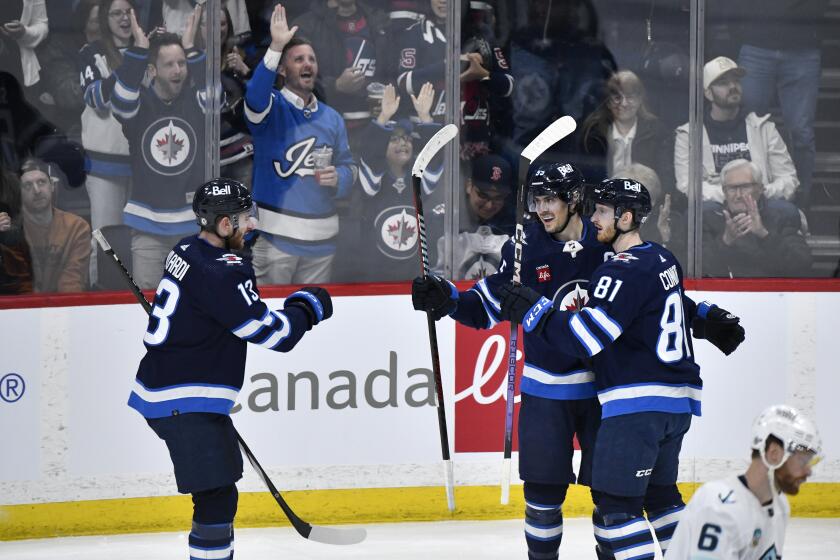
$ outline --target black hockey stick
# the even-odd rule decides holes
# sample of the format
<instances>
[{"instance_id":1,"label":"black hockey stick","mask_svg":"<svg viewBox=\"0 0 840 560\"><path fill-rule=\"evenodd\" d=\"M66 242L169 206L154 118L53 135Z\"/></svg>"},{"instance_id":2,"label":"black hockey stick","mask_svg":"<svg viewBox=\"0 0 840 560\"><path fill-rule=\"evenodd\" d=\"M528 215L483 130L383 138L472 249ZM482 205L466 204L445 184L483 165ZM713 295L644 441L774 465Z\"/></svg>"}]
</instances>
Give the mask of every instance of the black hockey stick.
<instances>
[{"instance_id":1,"label":"black hockey stick","mask_svg":"<svg viewBox=\"0 0 840 560\"><path fill-rule=\"evenodd\" d=\"M529 167L539 156L554 144L572 133L576 127L576 121L568 115L556 120L538 135L521 153L519 164L519 182L516 203L516 226L514 238L514 258L512 280L513 285L520 285L520 279L524 232L523 220L527 190L527 182ZM510 329L507 384L503 464L501 486L501 504L508 504L510 492L510 466L512 451L512 439L518 330L518 323L510 320Z\"/></svg>"},{"instance_id":2,"label":"black hockey stick","mask_svg":"<svg viewBox=\"0 0 840 560\"><path fill-rule=\"evenodd\" d=\"M418 225L418 248L421 261L422 274L428 278L430 274L430 267L428 255L428 246L421 195L422 185L422 175L432 158L450 141L458 134L458 128L453 124L448 124L432 136L418 155L412 168L412 179L414 202ZM433 373L437 402L437 410L442 457L444 464L445 483L448 509L453 512L455 508L454 489L454 475L450 452L439 356L435 322L431 312L427 312L427 318Z\"/></svg>"},{"instance_id":3,"label":"black hockey stick","mask_svg":"<svg viewBox=\"0 0 840 560\"><path fill-rule=\"evenodd\" d=\"M304 538L322 543L338 545L346 545L359 543L366 538L366 531L362 528L348 528L340 529L313 525L303 520L294 513L270 479L239 433L235 430L240 447L296 531ZM152 311L152 307L102 233L97 229L91 233L107 256L112 258L137 300L149 315Z\"/></svg>"}]
</instances>

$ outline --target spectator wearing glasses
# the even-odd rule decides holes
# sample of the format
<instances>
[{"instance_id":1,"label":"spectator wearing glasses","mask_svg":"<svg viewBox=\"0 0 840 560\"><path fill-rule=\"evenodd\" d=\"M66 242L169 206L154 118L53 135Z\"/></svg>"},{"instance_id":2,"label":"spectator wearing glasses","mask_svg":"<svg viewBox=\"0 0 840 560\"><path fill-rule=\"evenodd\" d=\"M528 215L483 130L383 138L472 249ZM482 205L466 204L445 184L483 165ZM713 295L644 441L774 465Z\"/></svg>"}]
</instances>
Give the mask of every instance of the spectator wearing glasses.
<instances>
[{"instance_id":1,"label":"spectator wearing glasses","mask_svg":"<svg viewBox=\"0 0 840 560\"><path fill-rule=\"evenodd\" d=\"M407 280L416 276L418 268L417 247L419 236L414 207L411 168L416 154L441 127L432 121L430 110L435 94L431 83L426 83L411 100L418 124L408 119L390 120L398 112L401 96L397 96L393 85L386 86L381 101L381 110L376 120L372 121L364 131L365 144L361 145L359 182L365 196L361 201L361 234L357 248L353 248L351 259L356 263L358 269L352 277L353 281ZM422 178L422 194L424 200L434 193L443 175L443 156L442 151L427 167ZM437 224L431 207L425 212L426 230L436 229Z\"/></svg>"},{"instance_id":2,"label":"spectator wearing glasses","mask_svg":"<svg viewBox=\"0 0 840 560\"><path fill-rule=\"evenodd\" d=\"M461 231L473 232L480 226L485 225L490 227L494 234L512 235L515 224L512 196L514 185L511 167L505 159L495 154L487 154L473 160L471 177L464 179L464 200L466 204L461 206L462 210Z\"/></svg>"},{"instance_id":3,"label":"spectator wearing glasses","mask_svg":"<svg viewBox=\"0 0 840 560\"><path fill-rule=\"evenodd\" d=\"M718 277L787 277L810 276L812 261L810 251L802 231L800 213L796 207L785 201L767 199L761 171L756 163L742 159L736 159L725 165L721 172L724 202L721 208L708 208L704 213L703 221L704 237L704 275Z\"/></svg>"},{"instance_id":4,"label":"spectator wearing glasses","mask_svg":"<svg viewBox=\"0 0 840 560\"><path fill-rule=\"evenodd\" d=\"M90 202L92 228L97 229L111 225L123 224L123 207L128 201L131 183L131 169L129 157L129 146L121 125L113 115L111 102L117 80L113 70L122 65L124 52L135 42L131 31L130 13L134 6L133 0L100 0L95 8L98 22L99 38L86 44L79 53L79 70L83 83L85 108L81 116L82 132L82 141L86 154L85 166L88 173L85 185Z\"/></svg>"},{"instance_id":5,"label":"spectator wearing glasses","mask_svg":"<svg viewBox=\"0 0 840 560\"><path fill-rule=\"evenodd\" d=\"M601 104L584 122L582 129L583 152L589 157L585 159L586 175L596 181L609 177L614 177L619 170L636 163L641 164L654 170L660 178L667 180L662 186L665 192L673 191L673 183L667 181L673 174L672 141L657 117L647 108L645 86L636 74L628 70L623 70L613 74L607 81L605 98Z\"/></svg>"},{"instance_id":6,"label":"spectator wearing glasses","mask_svg":"<svg viewBox=\"0 0 840 560\"><path fill-rule=\"evenodd\" d=\"M77 216L54 207L55 190L59 180L55 167L35 158L25 160L21 168L20 185L24 233L31 252L35 292L79 292L87 289L91 241L91 230L86 221Z\"/></svg>"}]
</instances>

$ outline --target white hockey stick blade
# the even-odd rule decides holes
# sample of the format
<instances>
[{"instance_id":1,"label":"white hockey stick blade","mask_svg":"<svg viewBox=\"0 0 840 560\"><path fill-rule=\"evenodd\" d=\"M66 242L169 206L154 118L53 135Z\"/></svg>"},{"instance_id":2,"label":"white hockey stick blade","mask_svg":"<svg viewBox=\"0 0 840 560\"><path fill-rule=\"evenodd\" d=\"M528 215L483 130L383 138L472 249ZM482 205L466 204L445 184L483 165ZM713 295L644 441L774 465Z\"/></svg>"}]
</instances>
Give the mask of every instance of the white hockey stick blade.
<instances>
[{"instance_id":1,"label":"white hockey stick blade","mask_svg":"<svg viewBox=\"0 0 840 560\"><path fill-rule=\"evenodd\" d=\"M104 252L111 250L111 246L106 239L99 229L93 230L92 235L98 243Z\"/></svg>"},{"instance_id":2,"label":"white hockey stick blade","mask_svg":"<svg viewBox=\"0 0 840 560\"><path fill-rule=\"evenodd\" d=\"M503 463L501 485L501 504L505 505L509 504L510 494L510 482L511 462L510 458L504 458Z\"/></svg>"},{"instance_id":3,"label":"white hockey stick blade","mask_svg":"<svg viewBox=\"0 0 840 560\"><path fill-rule=\"evenodd\" d=\"M444 467L447 501L448 508L450 512L454 512L455 508L454 483L454 468L451 460L444 460Z\"/></svg>"},{"instance_id":4,"label":"white hockey stick blade","mask_svg":"<svg viewBox=\"0 0 840 560\"><path fill-rule=\"evenodd\" d=\"M453 124L448 124L441 129L430 138L417 157L412 168L412 176L421 177L429 163L440 150L445 145L458 135L458 127Z\"/></svg>"},{"instance_id":5,"label":"white hockey stick blade","mask_svg":"<svg viewBox=\"0 0 840 560\"><path fill-rule=\"evenodd\" d=\"M365 540L367 534L365 529L361 528L340 528L342 529L312 525L312 529L307 539L325 544L340 545L350 545L359 543Z\"/></svg>"},{"instance_id":6,"label":"white hockey stick blade","mask_svg":"<svg viewBox=\"0 0 840 560\"><path fill-rule=\"evenodd\" d=\"M572 133L576 128L576 121L570 116L563 116L555 121L545 129L522 151L521 156L531 162L535 161L539 156L554 144Z\"/></svg>"}]
</instances>

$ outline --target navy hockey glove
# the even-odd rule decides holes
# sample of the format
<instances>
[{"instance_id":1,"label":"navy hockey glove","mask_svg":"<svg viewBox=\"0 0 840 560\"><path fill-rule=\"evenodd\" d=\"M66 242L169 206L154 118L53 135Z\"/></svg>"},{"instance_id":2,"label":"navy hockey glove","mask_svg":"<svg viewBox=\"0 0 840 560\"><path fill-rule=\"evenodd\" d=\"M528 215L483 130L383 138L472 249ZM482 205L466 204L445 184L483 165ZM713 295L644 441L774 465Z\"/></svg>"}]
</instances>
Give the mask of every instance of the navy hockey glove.
<instances>
[{"instance_id":1,"label":"navy hockey glove","mask_svg":"<svg viewBox=\"0 0 840 560\"><path fill-rule=\"evenodd\" d=\"M501 304L500 318L503 320L514 321L522 324L525 332L540 332L545 324L545 320L553 310L553 305L551 301L534 290L524 285L505 284L500 289L499 297Z\"/></svg>"},{"instance_id":2,"label":"navy hockey glove","mask_svg":"<svg viewBox=\"0 0 840 560\"><path fill-rule=\"evenodd\" d=\"M309 323L309 328L331 317L333 313L333 309L330 295L326 289L319 287L305 287L288 296L285 303L285 307L298 307L302 309L306 312Z\"/></svg>"},{"instance_id":3,"label":"navy hockey glove","mask_svg":"<svg viewBox=\"0 0 840 560\"><path fill-rule=\"evenodd\" d=\"M731 354L745 339L745 329L739 324L740 318L713 304L705 301L697 305L697 314L692 321L692 331L695 338L707 340L717 347L726 355Z\"/></svg>"},{"instance_id":4,"label":"navy hockey glove","mask_svg":"<svg viewBox=\"0 0 840 560\"><path fill-rule=\"evenodd\" d=\"M417 277L412 282L412 302L415 310L431 313L432 318L436 321L456 310L459 295L456 287L450 282L440 277L434 275Z\"/></svg>"}]
</instances>

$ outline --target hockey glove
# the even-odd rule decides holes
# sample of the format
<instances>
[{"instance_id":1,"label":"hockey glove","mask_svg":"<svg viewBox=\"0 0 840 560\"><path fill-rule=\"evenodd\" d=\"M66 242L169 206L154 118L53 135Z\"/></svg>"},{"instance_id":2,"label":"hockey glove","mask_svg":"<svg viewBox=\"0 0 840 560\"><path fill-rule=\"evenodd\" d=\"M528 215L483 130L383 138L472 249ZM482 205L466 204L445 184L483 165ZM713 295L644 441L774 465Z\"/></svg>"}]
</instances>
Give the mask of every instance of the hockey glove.
<instances>
[{"instance_id":1,"label":"hockey glove","mask_svg":"<svg viewBox=\"0 0 840 560\"><path fill-rule=\"evenodd\" d=\"M435 321L436 321L456 310L459 295L456 287L450 282L440 277L434 276L423 276L415 278L412 285L412 302L415 310L429 312Z\"/></svg>"},{"instance_id":2,"label":"hockey glove","mask_svg":"<svg viewBox=\"0 0 840 560\"><path fill-rule=\"evenodd\" d=\"M552 301L525 285L504 284L499 291L501 306L500 318L504 320L513 321L521 323L525 332L540 332L544 326L546 318L554 311Z\"/></svg>"},{"instance_id":3,"label":"hockey glove","mask_svg":"<svg viewBox=\"0 0 840 560\"><path fill-rule=\"evenodd\" d=\"M308 331L313 326L331 317L333 313L331 298L326 289L318 287L305 287L289 295L285 303L285 307L298 307L302 309L306 312L309 323Z\"/></svg>"},{"instance_id":4,"label":"hockey glove","mask_svg":"<svg viewBox=\"0 0 840 560\"><path fill-rule=\"evenodd\" d=\"M705 301L697 305L697 314L692 321L692 331L695 338L707 340L717 347L726 355L731 354L745 339L745 330L739 323L740 319L729 312L713 304Z\"/></svg>"}]
</instances>

